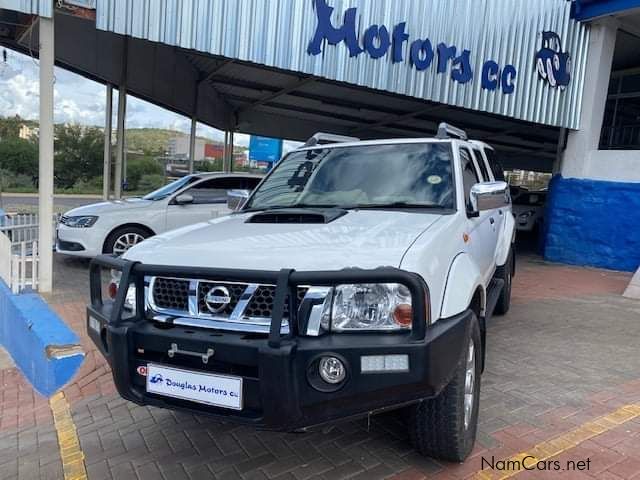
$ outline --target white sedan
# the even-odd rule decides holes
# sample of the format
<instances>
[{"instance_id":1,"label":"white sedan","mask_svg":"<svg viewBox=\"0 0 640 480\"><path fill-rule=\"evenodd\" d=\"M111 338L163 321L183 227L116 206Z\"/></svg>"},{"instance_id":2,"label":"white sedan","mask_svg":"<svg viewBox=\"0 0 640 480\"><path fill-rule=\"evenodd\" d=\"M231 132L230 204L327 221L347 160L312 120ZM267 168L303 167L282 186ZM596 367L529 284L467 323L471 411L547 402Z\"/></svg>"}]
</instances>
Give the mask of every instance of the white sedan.
<instances>
[{"instance_id":1,"label":"white sedan","mask_svg":"<svg viewBox=\"0 0 640 480\"><path fill-rule=\"evenodd\" d=\"M173 182L143 197L103 202L84 206L70 210L62 216L58 225L56 246L58 252L69 255L85 257L92 257L104 253L122 254L134 245L153 235L227 214L231 211L227 206L227 197L229 190L251 192L263 178L259 175L241 174L204 173L189 175Z\"/></svg>"}]
</instances>

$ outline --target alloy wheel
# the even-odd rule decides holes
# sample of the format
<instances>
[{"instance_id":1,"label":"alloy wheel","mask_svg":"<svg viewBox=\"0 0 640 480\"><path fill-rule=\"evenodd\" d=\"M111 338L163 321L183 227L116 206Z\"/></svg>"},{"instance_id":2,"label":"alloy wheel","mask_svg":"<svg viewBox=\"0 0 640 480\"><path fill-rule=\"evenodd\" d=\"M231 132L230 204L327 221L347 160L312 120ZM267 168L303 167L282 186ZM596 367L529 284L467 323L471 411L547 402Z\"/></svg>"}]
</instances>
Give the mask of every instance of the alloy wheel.
<instances>
[{"instance_id":1,"label":"alloy wheel","mask_svg":"<svg viewBox=\"0 0 640 480\"><path fill-rule=\"evenodd\" d=\"M118 256L122 255L129 249L135 245L141 242L145 239L142 235L137 233L129 232L123 234L118 237L114 243L113 249L113 253Z\"/></svg>"}]
</instances>

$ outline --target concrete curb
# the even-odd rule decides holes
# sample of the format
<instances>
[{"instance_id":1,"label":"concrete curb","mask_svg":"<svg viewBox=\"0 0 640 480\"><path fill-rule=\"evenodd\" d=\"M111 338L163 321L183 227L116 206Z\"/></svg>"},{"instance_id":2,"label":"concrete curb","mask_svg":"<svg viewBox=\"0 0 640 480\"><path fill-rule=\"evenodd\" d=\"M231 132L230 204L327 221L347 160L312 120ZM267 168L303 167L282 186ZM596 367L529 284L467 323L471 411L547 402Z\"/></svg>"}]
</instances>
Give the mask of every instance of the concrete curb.
<instances>
[{"instance_id":1,"label":"concrete curb","mask_svg":"<svg viewBox=\"0 0 640 480\"><path fill-rule=\"evenodd\" d=\"M624 297L629 298L636 299L640 299L640 267L634 275L630 283L623 294Z\"/></svg>"},{"instance_id":2,"label":"concrete curb","mask_svg":"<svg viewBox=\"0 0 640 480\"><path fill-rule=\"evenodd\" d=\"M41 395L49 397L71 380L83 362L84 356L78 337L48 306L39 295L32 293L28 294L14 295L4 282L0 280L0 342L10 354L18 368Z\"/></svg>"}]
</instances>

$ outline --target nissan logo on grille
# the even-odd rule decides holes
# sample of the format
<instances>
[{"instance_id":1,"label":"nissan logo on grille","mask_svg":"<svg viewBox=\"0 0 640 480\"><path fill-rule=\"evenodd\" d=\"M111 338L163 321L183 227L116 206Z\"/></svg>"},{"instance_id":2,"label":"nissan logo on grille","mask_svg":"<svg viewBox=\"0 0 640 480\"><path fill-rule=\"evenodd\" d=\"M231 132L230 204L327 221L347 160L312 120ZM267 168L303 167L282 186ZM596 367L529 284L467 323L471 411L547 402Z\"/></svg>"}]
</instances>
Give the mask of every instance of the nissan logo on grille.
<instances>
[{"instance_id":1,"label":"nissan logo on grille","mask_svg":"<svg viewBox=\"0 0 640 480\"><path fill-rule=\"evenodd\" d=\"M227 288L223 286L213 286L205 296L204 300L206 305L210 312L215 313L220 313L228 306L231 301L231 297Z\"/></svg>"}]
</instances>

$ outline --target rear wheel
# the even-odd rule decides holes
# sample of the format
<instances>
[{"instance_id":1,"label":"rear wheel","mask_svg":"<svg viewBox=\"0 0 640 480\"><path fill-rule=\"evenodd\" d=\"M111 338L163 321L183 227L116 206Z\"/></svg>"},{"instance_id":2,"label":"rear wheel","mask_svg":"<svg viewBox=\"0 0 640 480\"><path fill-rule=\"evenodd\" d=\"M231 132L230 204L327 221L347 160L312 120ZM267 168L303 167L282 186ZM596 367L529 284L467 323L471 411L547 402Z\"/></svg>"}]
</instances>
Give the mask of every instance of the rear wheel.
<instances>
[{"instance_id":1,"label":"rear wheel","mask_svg":"<svg viewBox=\"0 0 640 480\"><path fill-rule=\"evenodd\" d=\"M408 426L411 439L414 446L421 454L442 460L460 462L464 461L472 451L477 430L482 352L482 346L477 318L474 313L470 334L452 380L438 396L424 401L410 408Z\"/></svg>"},{"instance_id":2,"label":"rear wheel","mask_svg":"<svg viewBox=\"0 0 640 480\"><path fill-rule=\"evenodd\" d=\"M498 315L504 315L510 310L510 304L512 285L513 274L515 258L514 257L515 253L512 246L507 261L504 265L497 268L494 276L498 279L503 280L504 284L495 308L494 313Z\"/></svg>"},{"instance_id":3,"label":"rear wheel","mask_svg":"<svg viewBox=\"0 0 640 480\"><path fill-rule=\"evenodd\" d=\"M150 232L142 228L133 226L119 228L110 234L105 243L105 253L112 253L118 256L123 255L127 250L151 236Z\"/></svg>"}]
</instances>

